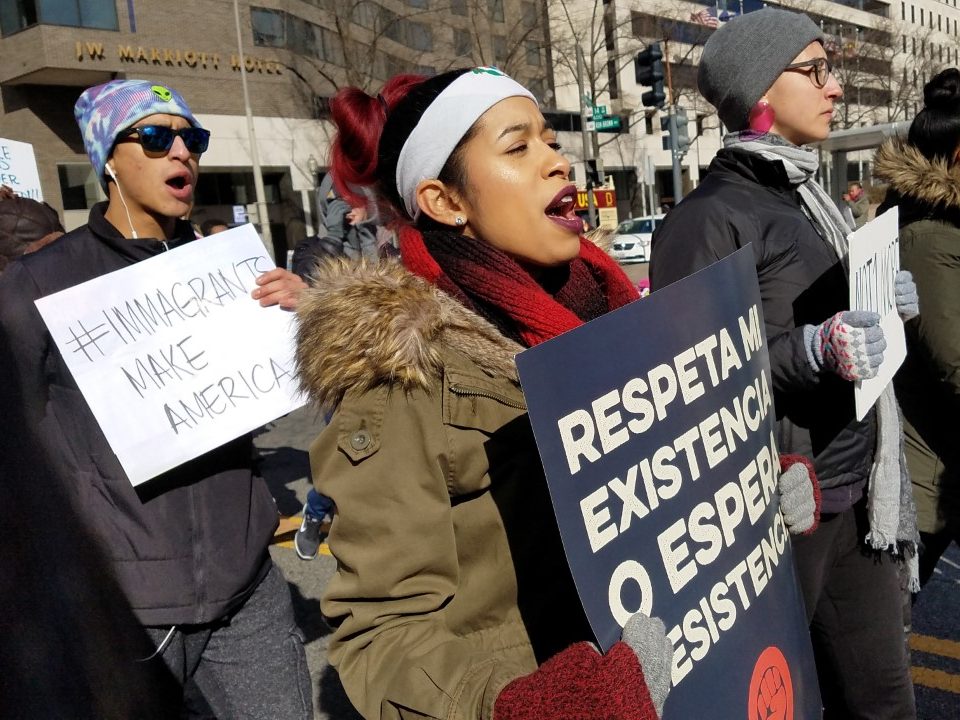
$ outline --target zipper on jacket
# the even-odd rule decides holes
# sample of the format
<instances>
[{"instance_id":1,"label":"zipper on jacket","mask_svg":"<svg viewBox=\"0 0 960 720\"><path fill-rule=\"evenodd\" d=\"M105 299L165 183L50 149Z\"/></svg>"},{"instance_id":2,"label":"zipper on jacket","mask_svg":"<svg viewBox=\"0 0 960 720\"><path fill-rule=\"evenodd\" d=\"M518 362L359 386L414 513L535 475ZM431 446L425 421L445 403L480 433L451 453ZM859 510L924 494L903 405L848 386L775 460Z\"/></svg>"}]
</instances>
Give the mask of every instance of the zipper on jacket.
<instances>
[{"instance_id":1,"label":"zipper on jacket","mask_svg":"<svg viewBox=\"0 0 960 720\"><path fill-rule=\"evenodd\" d=\"M494 400L511 407L523 410L526 410L526 405L504 395L483 389L463 385L454 383L450 385L450 389L454 394L467 397L471 396L476 397L482 397Z\"/></svg>"}]
</instances>

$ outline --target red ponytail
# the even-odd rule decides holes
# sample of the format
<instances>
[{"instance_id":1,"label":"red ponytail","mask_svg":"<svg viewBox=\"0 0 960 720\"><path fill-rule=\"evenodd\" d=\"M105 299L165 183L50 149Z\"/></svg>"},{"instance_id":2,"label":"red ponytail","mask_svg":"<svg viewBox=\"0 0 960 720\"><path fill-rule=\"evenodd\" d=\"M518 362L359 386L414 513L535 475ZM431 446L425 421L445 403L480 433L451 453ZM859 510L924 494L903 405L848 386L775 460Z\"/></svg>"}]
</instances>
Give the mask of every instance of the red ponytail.
<instances>
[{"instance_id":1,"label":"red ponytail","mask_svg":"<svg viewBox=\"0 0 960 720\"><path fill-rule=\"evenodd\" d=\"M364 205L367 199L350 188L358 186L376 186L377 180L378 146L388 112L414 87L425 80L424 75L396 75L387 82L378 96L373 97L356 87L342 88L331 101L331 114L338 131L331 146L331 167L337 192L352 205Z\"/></svg>"}]
</instances>

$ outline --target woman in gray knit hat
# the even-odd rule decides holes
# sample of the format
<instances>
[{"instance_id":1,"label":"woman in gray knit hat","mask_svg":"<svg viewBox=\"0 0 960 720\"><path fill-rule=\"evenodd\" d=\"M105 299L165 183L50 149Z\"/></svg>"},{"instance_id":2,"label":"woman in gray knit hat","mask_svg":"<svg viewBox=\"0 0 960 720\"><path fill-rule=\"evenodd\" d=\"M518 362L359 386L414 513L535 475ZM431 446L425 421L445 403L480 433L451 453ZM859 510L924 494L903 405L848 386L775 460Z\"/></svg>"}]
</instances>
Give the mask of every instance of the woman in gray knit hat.
<instances>
[{"instance_id":1,"label":"woman in gray knit hat","mask_svg":"<svg viewBox=\"0 0 960 720\"><path fill-rule=\"evenodd\" d=\"M877 314L849 310L846 270L849 225L814 177L818 169L818 152L806 146L828 137L835 102L843 95L825 52L821 29L805 15L769 8L735 18L715 32L704 47L698 78L699 91L713 104L729 132L704 181L671 212L654 235L650 274L654 290L699 270L746 245L752 244L761 291L777 413L777 439L779 451L811 457L819 480L821 521L812 533L794 538L794 552L815 651L826 718L912 719L916 714L903 631L899 570L902 563L915 572L916 519L908 479L901 470L901 432L895 400L890 387L862 421L856 420L853 393L855 381L875 376L886 346ZM907 272L897 277L897 305L902 317L917 314L915 285Z\"/></svg>"}]
</instances>

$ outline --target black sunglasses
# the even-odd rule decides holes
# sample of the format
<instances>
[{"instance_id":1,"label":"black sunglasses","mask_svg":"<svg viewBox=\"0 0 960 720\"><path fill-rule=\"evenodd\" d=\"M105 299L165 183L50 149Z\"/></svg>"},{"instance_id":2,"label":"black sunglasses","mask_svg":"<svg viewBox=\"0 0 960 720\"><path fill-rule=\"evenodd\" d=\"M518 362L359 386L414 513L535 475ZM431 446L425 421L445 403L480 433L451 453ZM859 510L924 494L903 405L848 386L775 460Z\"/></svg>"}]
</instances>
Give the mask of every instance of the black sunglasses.
<instances>
[{"instance_id":1,"label":"black sunglasses","mask_svg":"<svg viewBox=\"0 0 960 720\"><path fill-rule=\"evenodd\" d=\"M168 152L172 146L175 138L179 136L190 153L199 155L207 150L210 137L210 131L190 126L176 130L166 126L154 125L132 127L120 132L118 136L118 141L136 134L135 140L139 142L146 152Z\"/></svg>"},{"instance_id":2,"label":"black sunglasses","mask_svg":"<svg viewBox=\"0 0 960 720\"><path fill-rule=\"evenodd\" d=\"M818 57L811 60L790 64L784 68L785 71L792 70L797 70L803 68L812 68L812 72L805 73L811 77L818 88L823 88L828 81L829 76L833 71L832 65L826 58Z\"/></svg>"}]
</instances>

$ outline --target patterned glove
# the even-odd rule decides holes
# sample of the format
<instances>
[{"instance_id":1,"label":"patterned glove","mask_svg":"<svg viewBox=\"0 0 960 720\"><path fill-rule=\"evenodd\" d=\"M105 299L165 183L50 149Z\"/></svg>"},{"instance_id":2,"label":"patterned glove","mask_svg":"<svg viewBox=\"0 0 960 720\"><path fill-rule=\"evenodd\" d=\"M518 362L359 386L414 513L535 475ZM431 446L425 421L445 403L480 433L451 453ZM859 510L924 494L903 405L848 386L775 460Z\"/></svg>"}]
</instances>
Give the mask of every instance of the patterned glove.
<instances>
[{"instance_id":1,"label":"patterned glove","mask_svg":"<svg viewBox=\"0 0 960 720\"><path fill-rule=\"evenodd\" d=\"M917 288L910 271L904 270L900 270L895 277L895 300L898 313L903 321L907 321L919 315L919 301Z\"/></svg>"},{"instance_id":2,"label":"patterned glove","mask_svg":"<svg viewBox=\"0 0 960 720\"><path fill-rule=\"evenodd\" d=\"M781 474L778 479L778 487L780 494L780 506L788 531L792 534L808 535L815 531L819 522L821 498L819 484L811 461L803 455L780 455Z\"/></svg>"},{"instance_id":3,"label":"patterned glove","mask_svg":"<svg viewBox=\"0 0 960 720\"><path fill-rule=\"evenodd\" d=\"M808 360L816 371L831 370L842 378L851 381L867 379L875 376L882 361L886 344L878 313L863 311L844 311L837 314L817 326L805 325L805 336Z\"/></svg>"},{"instance_id":4,"label":"patterned glove","mask_svg":"<svg viewBox=\"0 0 960 720\"><path fill-rule=\"evenodd\" d=\"M584 642L574 644L556 655L531 674L515 679L502 690L495 703L493 720L593 720L611 718L618 720L658 720L669 686L673 649L661 620L638 615L632 617L623 633L624 641L616 643L605 655L600 655L591 644Z\"/></svg>"}]
</instances>

